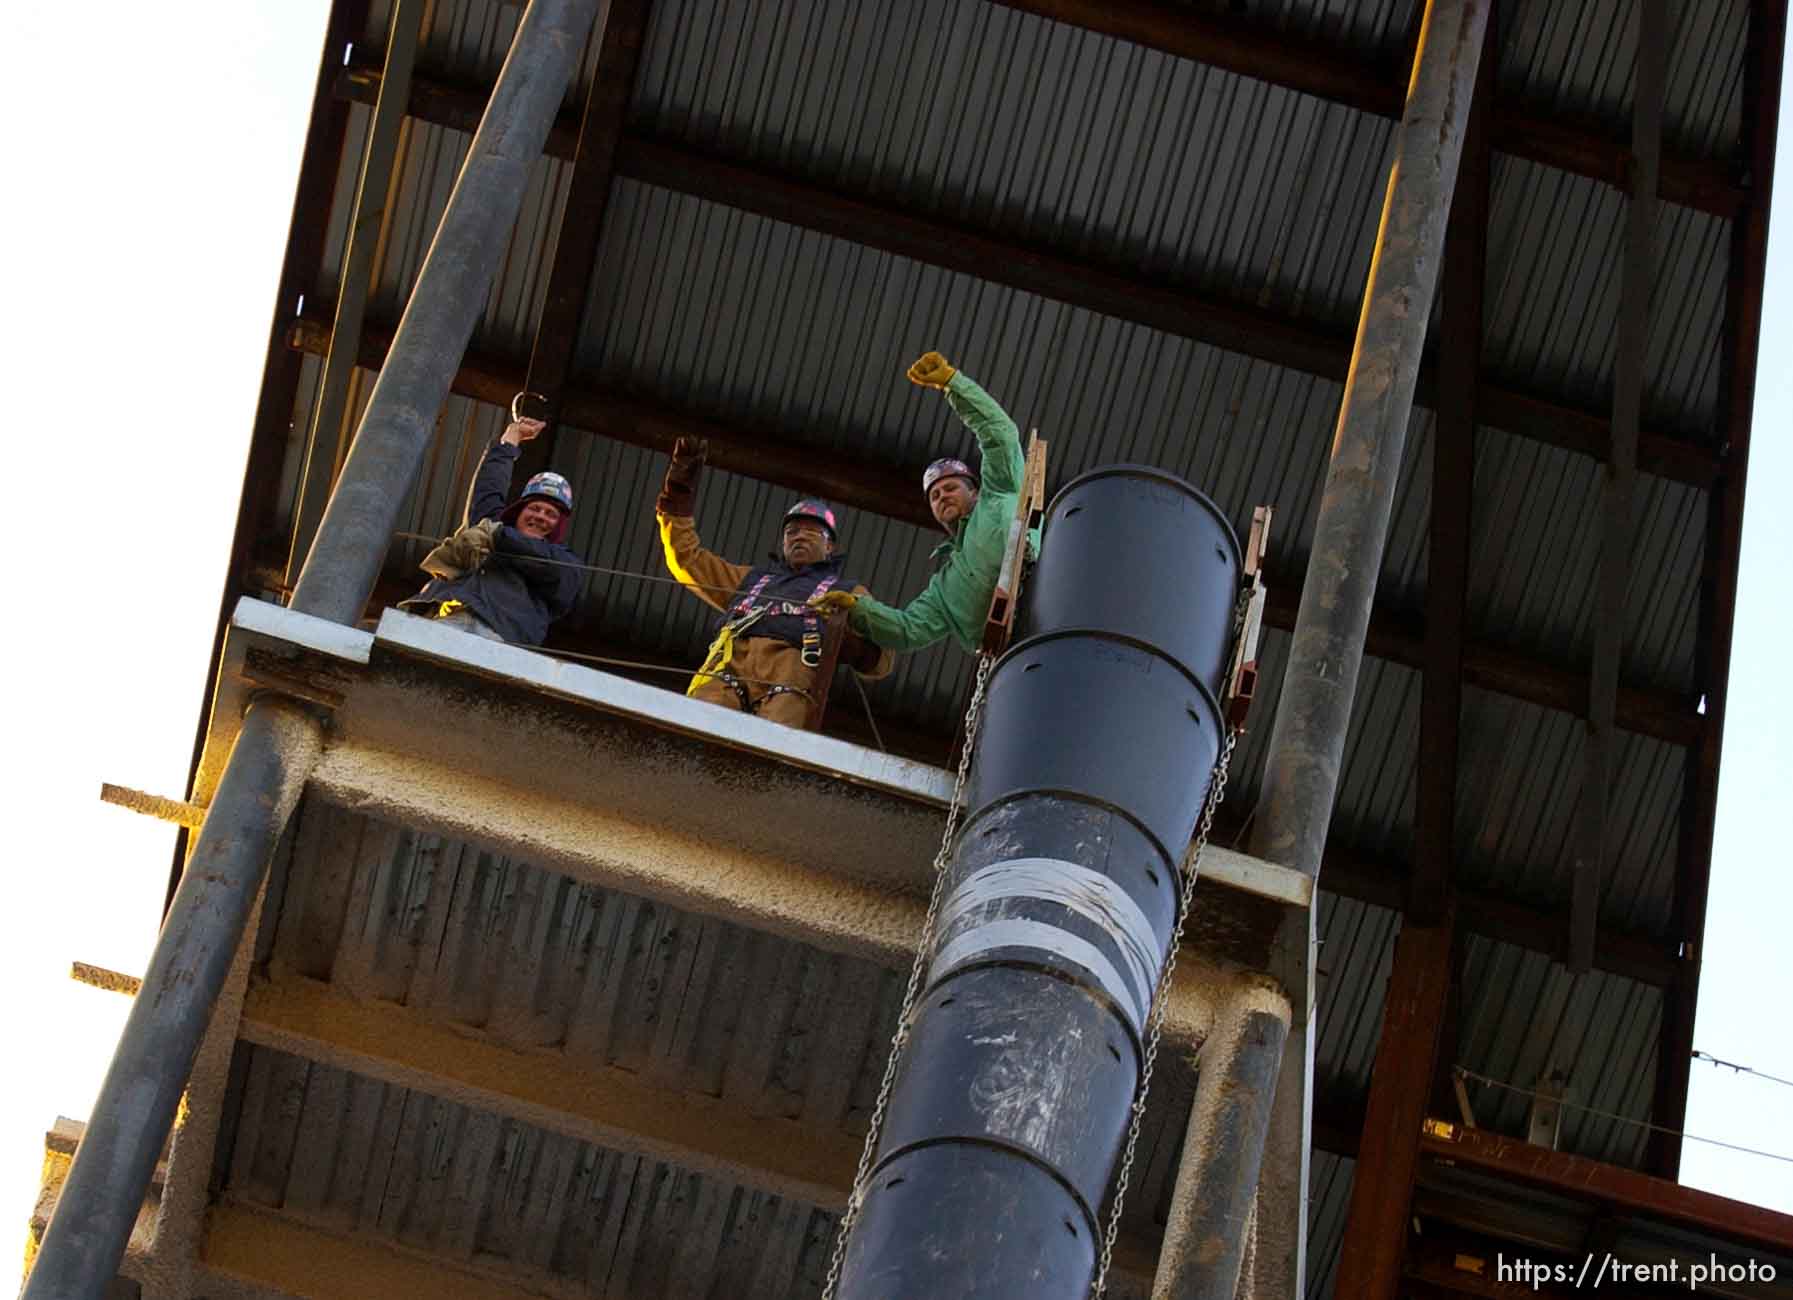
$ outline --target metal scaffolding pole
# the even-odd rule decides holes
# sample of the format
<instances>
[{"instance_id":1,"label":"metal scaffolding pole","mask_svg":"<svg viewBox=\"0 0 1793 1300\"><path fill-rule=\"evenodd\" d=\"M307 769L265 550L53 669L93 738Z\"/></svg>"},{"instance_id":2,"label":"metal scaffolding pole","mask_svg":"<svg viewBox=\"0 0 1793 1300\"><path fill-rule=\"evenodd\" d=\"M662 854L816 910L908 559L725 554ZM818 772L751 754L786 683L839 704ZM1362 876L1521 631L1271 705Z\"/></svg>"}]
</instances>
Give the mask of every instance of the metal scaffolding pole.
<instances>
[{"instance_id":1,"label":"metal scaffolding pole","mask_svg":"<svg viewBox=\"0 0 1793 1300\"><path fill-rule=\"evenodd\" d=\"M414 483L439 410L449 392L506 247L529 179L578 64L599 0L533 0L525 12L416 283L290 602L292 608L347 624L358 619L375 584L402 506Z\"/></svg>"},{"instance_id":2,"label":"metal scaffolding pole","mask_svg":"<svg viewBox=\"0 0 1793 1300\"><path fill-rule=\"evenodd\" d=\"M267 696L252 703L165 922L23 1293L23 1300L88 1300L105 1295L114 1278L197 1052L264 878L266 865L322 747L322 725L295 703Z\"/></svg>"},{"instance_id":3,"label":"metal scaffolding pole","mask_svg":"<svg viewBox=\"0 0 1793 1300\"><path fill-rule=\"evenodd\" d=\"M1233 989L1217 1013L1215 1026L1201 1048L1199 1078L1161 1251L1154 1300L1184 1295L1233 1295L1238 1284L1247 1247L1270 1106L1291 1018L1290 1002L1269 980Z\"/></svg>"},{"instance_id":4,"label":"metal scaffolding pole","mask_svg":"<svg viewBox=\"0 0 1793 1300\"><path fill-rule=\"evenodd\" d=\"M277 842L322 749L322 723L294 703L263 696L251 704L175 898L23 1295L24 1300L97 1300L116 1274L147 1186ZM522 20L452 195L295 593L293 607L346 624L358 619L380 568L399 508L415 480L427 440L491 286L534 163L575 71L599 0L532 0Z\"/></svg>"},{"instance_id":5,"label":"metal scaffolding pole","mask_svg":"<svg viewBox=\"0 0 1793 1300\"><path fill-rule=\"evenodd\" d=\"M1278 711L1272 732L1253 852L1268 860L1317 876L1333 808L1359 670L1413 399L1488 18L1489 0L1428 0L1402 118L1395 136L1385 201L1343 397ZM1308 1137L1313 1055L1311 980L1314 946L1311 913L1278 940L1273 969L1298 1007L1278 1082L1261 1178L1257 1283L1260 1295L1298 1296L1304 1288ZM1216 1278L1207 1290L1181 1283L1169 1293L1183 1299L1231 1300L1236 1282Z\"/></svg>"}]
</instances>

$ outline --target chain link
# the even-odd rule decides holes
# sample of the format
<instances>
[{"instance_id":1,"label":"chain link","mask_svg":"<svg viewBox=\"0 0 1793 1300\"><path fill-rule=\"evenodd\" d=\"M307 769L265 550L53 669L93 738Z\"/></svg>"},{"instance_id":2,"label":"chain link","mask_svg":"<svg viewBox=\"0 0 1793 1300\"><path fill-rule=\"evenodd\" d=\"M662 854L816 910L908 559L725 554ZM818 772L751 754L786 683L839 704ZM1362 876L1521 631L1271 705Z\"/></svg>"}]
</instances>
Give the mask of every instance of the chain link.
<instances>
[{"instance_id":1,"label":"chain link","mask_svg":"<svg viewBox=\"0 0 1793 1300\"><path fill-rule=\"evenodd\" d=\"M1200 860L1210 837L1215 815L1225 796L1231 762L1241 731L1229 727L1213 770L1198 829L1181 864L1183 882L1176 921L1166 958L1154 995L1149 1032L1138 1089L1131 1111L1129 1127L1097 1270L1090 1292L1092 1300L1102 1300L1105 1292L1155 1065L1161 1042L1168 1000L1181 943L1198 879ZM1242 631L1250 599L1250 589L1242 589L1234 613L1234 641Z\"/></svg>"},{"instance_id":2,"label":"chain link","mask_svg":"<svg viewBox=\"0 0 1793 1300\"><path fill-rule=\"evenodd\" d=\"M849 1197L838 1228L821 1300L832 1300L841 1274L849 1235L863 1203L865 1190L900 1058L910 1034L912 1008L918 995L941 899L954 837L963 808L963 800L993 657L985 653L979 659L971 700L965 718L965 735L943 836L933 864L934 875L930 897L880 1087Z\"/></svg>"}]
</instances>

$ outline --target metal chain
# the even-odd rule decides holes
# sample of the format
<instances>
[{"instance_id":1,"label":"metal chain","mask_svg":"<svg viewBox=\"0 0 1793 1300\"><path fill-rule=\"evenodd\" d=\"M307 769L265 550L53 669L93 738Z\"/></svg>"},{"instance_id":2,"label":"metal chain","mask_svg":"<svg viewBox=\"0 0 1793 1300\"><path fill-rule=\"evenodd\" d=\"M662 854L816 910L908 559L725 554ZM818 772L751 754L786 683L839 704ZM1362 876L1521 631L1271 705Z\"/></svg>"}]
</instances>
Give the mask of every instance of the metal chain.
<instances>
[{"instance_id":1,"label":"metal chain","mask_svg":"<svg viewBox=\"0 0 1793 1300\"><path fill-rule=\"evenodd\" d=\"M965 718L965 735L943 836L933 864L934 877L930 897L880 1087L849 1197L838 1229L821 1299L832 1300L842 1270L848 1238L863 1203L865 1190L900 1058L910 1033L912 1008L919 992L932 935L940 905L949 857L960 817L982 708L994 657L986 653L979 658L971 700Z\"/></svg>"},{"instance_id":2,"label":"metal chain","mask_svg":"<svg viewBox=\"0 0 1793 1300\"><path fill-rule=\"evenodd\" d=\"M1097 1270L1090 1292L1092 1300L1103 1300L1107 1282L1158 1052L1177 958L1196 887L1200 860L1209 840L1216 812L1224 799L1231 762L1241 731L1229 727L1214 767L1197 832L1185 854L1181 867L1183 883L1177 916L1165 962L1154 994L1149 1032L1138 1091L1131 1110L1129 1127ZM1250 598L1248 588L1242 591L1235 609L1234 640L1242 629Z\"/></svg>"}]
</instances>

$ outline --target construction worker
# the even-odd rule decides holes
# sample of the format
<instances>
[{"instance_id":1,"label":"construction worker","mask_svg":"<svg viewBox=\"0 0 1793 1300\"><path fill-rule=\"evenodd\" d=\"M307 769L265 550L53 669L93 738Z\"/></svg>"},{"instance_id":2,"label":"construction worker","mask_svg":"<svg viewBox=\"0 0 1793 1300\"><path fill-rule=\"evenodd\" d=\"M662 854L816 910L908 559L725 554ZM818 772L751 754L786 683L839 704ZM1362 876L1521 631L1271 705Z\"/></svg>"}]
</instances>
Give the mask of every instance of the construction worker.
<instances>
[{"instance_id":1,"label":"construction worker","mask_svg":"<svg viewBox=\"0 0 1793 1300\"><path fill-rule=\"evenodd\" d=\"M801 499L786 512L781 527L781 553L758 567L732 563L703 548L693 522L697 484L708 448L700 439L680 438L656 503L656 518L667 568L693 594L724 614L705 661L686 692L696 698L800 728L804 725L814 693L823 649L824 617L806 603L813 596L841 588L865 597L867 589L844 578L835 513L819 499ZM888 674L894 656L846 632L837 661L871 680Z\"/></svg>"},{"instance_id":2,"label":"construction worker","mask_svg":"<svg viewBox=\"0 0 1793 1300\"><path fill-rule=\"evenodd\" d=\"M555 472L532 475L516 499L506 501L521 444L539 435L546 425L538 419L514 419L486 451L471 485L463 527L426 556L421 566L432 578L418 594L400 603L401 609L435 618L489 640L539 646L551 624L574 606L580 587L579 557L565 546L574 501L569 481Z\"/></svg>"},{"instance_id":3,"label":"construction worker","mask_svg":"<svg viewBox=\"0 0 1793 1300\"><path fill-rule=\"evenodd\" d=\"M932 514L949 539L934 550L936 571L922 592L899 610L856 592L828 591L812 601L822 611L845 610L849 628L878 646L901 651L919 650L950 635L969 653L978 653L1025 471L1017 426L991 396L936 351L929 351L909 368L906 376L916 385L941 391L956 414L978 439L981 455L981 475L962 460L950 457L934 460L923 473L922 488ZM1037 554L1038 533L1029 535L1029 555Z\"/></svg>"}]
</instances>

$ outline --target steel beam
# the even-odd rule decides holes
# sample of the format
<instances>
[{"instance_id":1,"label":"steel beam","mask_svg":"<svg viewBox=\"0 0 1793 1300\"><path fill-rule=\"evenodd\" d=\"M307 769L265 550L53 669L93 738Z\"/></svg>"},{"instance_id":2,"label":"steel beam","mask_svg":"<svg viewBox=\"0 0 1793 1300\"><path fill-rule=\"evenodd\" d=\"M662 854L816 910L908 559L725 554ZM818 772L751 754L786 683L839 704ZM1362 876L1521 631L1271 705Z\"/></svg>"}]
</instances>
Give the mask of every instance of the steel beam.
<instances>
[{"instance_id":1,"label":"steel beam","mask_svg":"<svg viewBox=\"0 0 1793 1300\"><path fill-rule=\"evenodd\" d=\"M570 376L613 185L616 152L633 90L651 0L612 0L607 7L593 80L585 101L566 199L563 205L542 310L535 333L524 390L541 394L546 400L549 431L523 448L516 471L519 480L552 464L559 449L562 396Z\"/></svg>"},{"instance_id":2,"label":"steel beam","mask_svg":"<svg viewBox=\"0 0 1793 1300\"><path fill-rule=\"evenodd\" d=\"M1656 276L1654 239L1668 26L1665 0L1643 0L1632 6L1638 22L1633 98L1633 150L1635 161L1626 219L1626 245L1621 279L1613 401L1612 446L1602 487L1602 526L1594 620L1594 638L1578 817L1571 867L1572 885L1566 948L1568 969L1575 974L1590 970L1596 939L1601 884L1608 852L1608 815L1616 757L1615 714L1630 576L1638 434L1645 386L1650 310Z\"/></svg>"},{"instance_id":3,"label":"steel beam","mask_svg":"<svg viewBox=\"0 0 1793 1300\"><path fill-rule=\"evenodd\" d=\"M116 1272L206 1029L245 930L275 845L322 748L322 725L311 714L276 698L252 703L130 1013L24 1293L26 1300L86 1300L101 1293Z\"/></svg>"},{"instance_id":4,"label":"steel beam","mask_svg":"<svg viewBox=\"0 0 1793 1300\"><path fill-rule=\"evenodd\" d=\"M928 530L935 526L914 486L919 471L885 469L801 440L787 432L741 428L610 388L567 388L562 397L565 424L630 445L667 453L683 433L708 439L712 467L831 499L855 509L903 521ZM1501 645L1471 642L1464 649L1465 683L1550 708L1579 713L1587 708L1586 674L1571 666L1551 664ZM1679 745L1696 744L1703 725L1691 702L1673 691L1630 685L1620 690L1618 715L1623 728ZM470 352L453 380L454 393L502 407L524 382L523 364L515 359ZM1387 605L1373 613L1366 644L1369 654L1409 667L1424 668L1424 625ZM1286 631L1294 626L1301 571L1273 568L1265 623ZM319 355L327 346L328 328L319 320L304 317L293 324L289 342L296 349ZM370 322L363 335L361 365L372 370L381 367L393 333L390 326Z\"/></svg>"},{"instance_id":5,"label":"steel beam","mask_svg":"<svg viewBox=\"0 0 1793 1300\"><path fill-rule=\"evenodd\" d=\"M1398 938L1373 1068L1357 1167L1354 1175L1337 1277L1337 1294L1363 1300L1395 1300L1408 1234L1409 1210L1418 1162L1421 1125L1427 1113L1451 977L1454 927L1448 913L1443 923L1435 926L1404 924Z\"/></svg>"},{"instance_id":6,"label":"steel beam","mask_svg":"<svg viewBox=\"0 0 1793 1300\"><path fill-rule=\"evenodd\" d=\"M1400 125L1397 131L1378 240L1365 293L1278 709L1272 729L1253 845L1255 855L1315 875L1320 870L1402 454L1487 22L1486 0L1429 0ZM1273 952L1273 970L1303 1013L1292 1028L1279 1082L1262 1187L1257 1278L1270 1295L1295 1296L1305 1287L1305 1211L1315 1038L1311 992L1316 948L1311 914L1302 933L1287 922Z\"/></svg>"},{"instance_id":7,"label":"steel beam","mask_svg":"<svg viewBox=\"0 0 1793 1300\"><path fill-rule=\"evenodd\" d=\"M1425 635L1416 800L1415 866L1409 882L1407 919L1422 925L1437 925L1447 907L1456 856L1455 820L1476 441L1490 176L1488 126L1497 50L1497 18L1491 10L1464 142L1461 169L1447 228L1444 252L1438 399L1432 442L1432 484L1426 578Z\"/></svg>"},{"instance_id":8,"label":"steel beam","mask_svg":"<svg viewBox=\"0 0 1793 1300\"><path fill-rule=\"evenodd\" d=\"M1385 118L1400 119L1402 112L1401 80L1411 62L1408 49L1392 47L1366 54L1346 50L1335 42L1304 38L1263 20L1170 6L1150 0L997 0L1010 7ZM1629 161L1624 141L1601 124L1563 119L1562 115L1505 103L1497 105L1492 124L1496 150L1623 188ZM1668 158L1661 172L1661 198L1721 216L1733 215L1751 192L1726 158Z\"/></svg>"},{"instance_id":9,"label":"steel beam","mask_svg":"<svg viewBox=\"0 0 1793 1300\"><path fill-rule=\"evenodd\" d=\"M335 90L343 61L366 26L370 0L337 0L330 7L281 272L270 321L266 360L252 430L244 483L208 663L218 663L231 610L246 591L247 566L273 534L282 463L290 433L303 360L286 343L287 321L317 284L350 109ZM164 908L171 904L187 855L189 835L184 827L176 834ZM197 717L187 780L191 795L210 721L203 699ZM214 682L207 680L207 699Z\"/></svg>"},{"instance_id":10,"label":"steel beam","mask_svg":"<svg viewBox=\"0 0 1793 1300\"><path fill-rule=\"evenodd\" d=\"M1491 1173L1579 1201L1705 1233L1732 1243L1752 1243L1784 1253L1793 1251L1793 1216L1671 1182L1648 1174L1480 1130L1429 1121L1420 1142L1422 1153L1440 1162Z\"/></svg>"},{"instance_id":11,"label":"steel beam","mask_svg":"<svg viewBox=\"0 0 1793 1300\"><path fill-rule=\"evenodd\" d=\"M1681 1128L1685 1114L1715 821L1719 766L1726 713L1746 480L1752 429L1770 209L1787 21L1787 0L1753 0L1742 86L1744 151L1753 181L1752 199L1733 228L1727 293L1724 397L1725 475L1708 499L1708 522L1701 584L1695 680L1704 691L1706 722L1702 739L1686 765L1672 925L1688 959L1685 974L1664 1002L1664 1018L1652 1115L1657 1123L1671 1129ZM1673 1177L1679 1169L1680 1141L1666 1133L1653 1136L1650 1166L1663 1175Z\"/></svg>"},{"instance_id":12,"label":"steel beam","mask_svg":"<svg viewBox=\"0 0 1793 1300\"><path fill-rule=\"evenodd\" d=\"M717 157L682 144L631 132L618 147L617 174L933 265L1334 381L1343 380L1351 353L1347 335L1327 323L1282 316L1246 304L1166 286L1120 264L1109 266L893 204L888 198L854 195L759 166ZM1487 380L1480 396L1485 424L1598 459L1608 454L1608 417ZM1684 437L1654 431L1640 440L1640 468L1703 489L1717 476L1714 453ZM454 129L468 129L481 101L481 90L419 79L411 96L414 116ZM342 74L341 94L367 102L377 96L378 72L368 67L351 67ZM549 137L548 151L562 157L571 157L577 129L569 119ZM1417 388L1420 405L1434 402L1435 372L1424 367Z\"/></svg>"},{"instance_id":13,"label":"steel beam","mask_svg":"<svg viewBox=\"0 0 1793 1300\"><path fill-rule=\"evenodd\" d=\"M574 72L599 0L532 0L519 22L517 32L405 310L387 363L383 366L291 599L293 608L346 624L358 617L374 585L402 507L418 475L422 457L505 250L530 176Z\"/></svg>"},{"instance_id":14,"label":"steel beam","mask_svg":"<svg viewBox=\"0 0 1793 1300\"><path fill-rule=\"evenodd\" d=\"M322 517L335 476L337 453L356 361L376 251L380 247L415 59L426 0L400 0L394 5L378 96L358 174L338 286L330 347L324 363L298 487L286 574L288 583L295 581Z\"/></svg>"}]
</instances>

